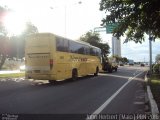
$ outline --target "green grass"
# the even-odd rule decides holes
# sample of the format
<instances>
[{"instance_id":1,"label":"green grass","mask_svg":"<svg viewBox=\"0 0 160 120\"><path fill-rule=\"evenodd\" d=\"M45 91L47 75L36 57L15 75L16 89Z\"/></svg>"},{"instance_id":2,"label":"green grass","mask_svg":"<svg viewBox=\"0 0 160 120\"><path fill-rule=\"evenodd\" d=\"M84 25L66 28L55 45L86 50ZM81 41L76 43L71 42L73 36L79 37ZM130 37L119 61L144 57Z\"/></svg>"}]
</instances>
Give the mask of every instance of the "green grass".
<instances>
[{"instance_id":1,"label":"green grass","mask_svg":"<svg viewBox=\"0 0 160 120\"><path fill-rule=\"evenodd\" d=\"M154 99L155 99L159 109L160 111L160 75L157 75L153 74L150 79L151 81L150 85L151 89L151 90L153 94Z\"/></svg>"},{"instance_id":2,"label":"green grass","mask_svg":"<svg viewBox=\"0 0 160 120\"><path fill-rule=\"evenodd\" d=\"M12 73L10 74L0 74L0 78L13 78L24 77L25 75L25 73Z\"/></svg>"}]
</instances>

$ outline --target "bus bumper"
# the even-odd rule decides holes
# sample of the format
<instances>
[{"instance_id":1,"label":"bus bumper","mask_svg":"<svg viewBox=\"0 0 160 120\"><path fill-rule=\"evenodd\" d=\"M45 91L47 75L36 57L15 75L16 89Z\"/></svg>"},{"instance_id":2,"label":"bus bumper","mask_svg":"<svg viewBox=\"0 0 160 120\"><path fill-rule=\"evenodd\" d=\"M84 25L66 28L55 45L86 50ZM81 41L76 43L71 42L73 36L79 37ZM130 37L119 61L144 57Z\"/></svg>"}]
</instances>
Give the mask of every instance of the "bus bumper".
<instances>
[{"instance_id":1,"label":"bus bumper","mask_svg":"<svg viewBox=\"0 0 160 120\"><path fill-rule=\"evenodd\" d=\"M56 75L52 74L27 74L26 73L25 78L28 79L41 80L56 80Z\"/></svg>"}]
</instances>

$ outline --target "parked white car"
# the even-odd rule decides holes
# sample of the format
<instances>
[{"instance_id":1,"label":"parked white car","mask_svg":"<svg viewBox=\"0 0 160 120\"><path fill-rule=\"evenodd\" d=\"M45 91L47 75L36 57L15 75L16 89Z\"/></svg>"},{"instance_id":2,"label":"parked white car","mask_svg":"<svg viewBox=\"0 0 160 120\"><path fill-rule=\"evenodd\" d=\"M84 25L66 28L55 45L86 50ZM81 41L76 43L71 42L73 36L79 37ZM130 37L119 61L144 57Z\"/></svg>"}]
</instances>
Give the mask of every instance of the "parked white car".
<instances>
[{"instance_id":1,"label":"parked white car","mask_svg":"<svg viewBox=\"0 0 160 120\"><path fill-rule=\"evenodd\" d=\"M25 71L25 65L23 65L19 67L20 71Z\"/></svg>"}]
</instances>

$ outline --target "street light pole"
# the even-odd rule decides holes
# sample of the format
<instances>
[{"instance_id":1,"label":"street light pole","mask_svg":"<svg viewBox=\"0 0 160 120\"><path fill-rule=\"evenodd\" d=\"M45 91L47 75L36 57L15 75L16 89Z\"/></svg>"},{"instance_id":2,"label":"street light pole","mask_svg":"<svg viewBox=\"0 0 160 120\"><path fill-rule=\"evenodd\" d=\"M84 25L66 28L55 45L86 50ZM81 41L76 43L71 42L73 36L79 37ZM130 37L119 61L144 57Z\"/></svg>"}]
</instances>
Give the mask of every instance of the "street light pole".
<instances>
[{"instance_id":1,"label":"street light pole","mask_svg":"<svg viewBox=\"0 0 160 120\"><path fill-rule=\"evenodd\" d=\"M67 15L66 17L67 12L67 8L66 3L64 9L65 7L65 38L67 38L66 34L67 36Z\"/></svg>"},{"instance_id":2,"label":"street light pole","mask_svg":"<svg viewBox=\"0 0 160 120\"><path fill-rule=\"evenodd\" d=\"M64 8L64 23L65 21L64 26L64 30L65 34L64 32L66 38L67 36L67 3L65 3ZM80 1L77 3L75 4L82 4L82 2ZM50 9L53 9L55 7L50 6Z\"/></svg>"},{"instance_id":3,"label":"street light pole","mask_svg":"<svg viewBox=\"0 0 160 120\"><path fill-rule=\"evenodd\" d=\"M152 75L152 38L150 32L149 35L149 50L150 62L150 75Z\"/></svg>"},{"instance_id":4,"label":"street light pole","mask_svg":"<svg viewBox=\"0 0 160 120\"><path fill-rule=\"evenodd\" d=\"M65 38L67 38L67 5L66 3L64 7L65 11ZM75 4L82 4L82 2L80 1L77 3Z\"/></svg>"}]
</instances>

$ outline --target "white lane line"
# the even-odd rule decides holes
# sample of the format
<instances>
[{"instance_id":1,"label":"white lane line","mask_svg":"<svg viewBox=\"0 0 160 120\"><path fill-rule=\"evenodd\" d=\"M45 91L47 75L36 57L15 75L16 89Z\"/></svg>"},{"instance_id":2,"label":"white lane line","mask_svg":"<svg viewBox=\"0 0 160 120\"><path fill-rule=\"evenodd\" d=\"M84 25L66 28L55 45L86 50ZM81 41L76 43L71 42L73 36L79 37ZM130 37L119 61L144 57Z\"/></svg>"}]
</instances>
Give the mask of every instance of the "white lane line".
<instances>
[{"instance_id":1,"label":"white lane line","mask_svg":"<svg viewBox=\"0 0 160 120\"><path fill-rule=\"evenodd\" d=\"M140 73L133 77L130 77L126 83L119 89L108 99L96 110L89 116L87 116L86 120L94 120L89 118L94 118L92 117L93 115L95 119L97 115L101 112L103 112L101 111L105 109L103 108L106 108L113 99L123 90L125 86L126 86L135 78L141 74L145 72L144 71Z\"/></svg>"}]
</instances>

